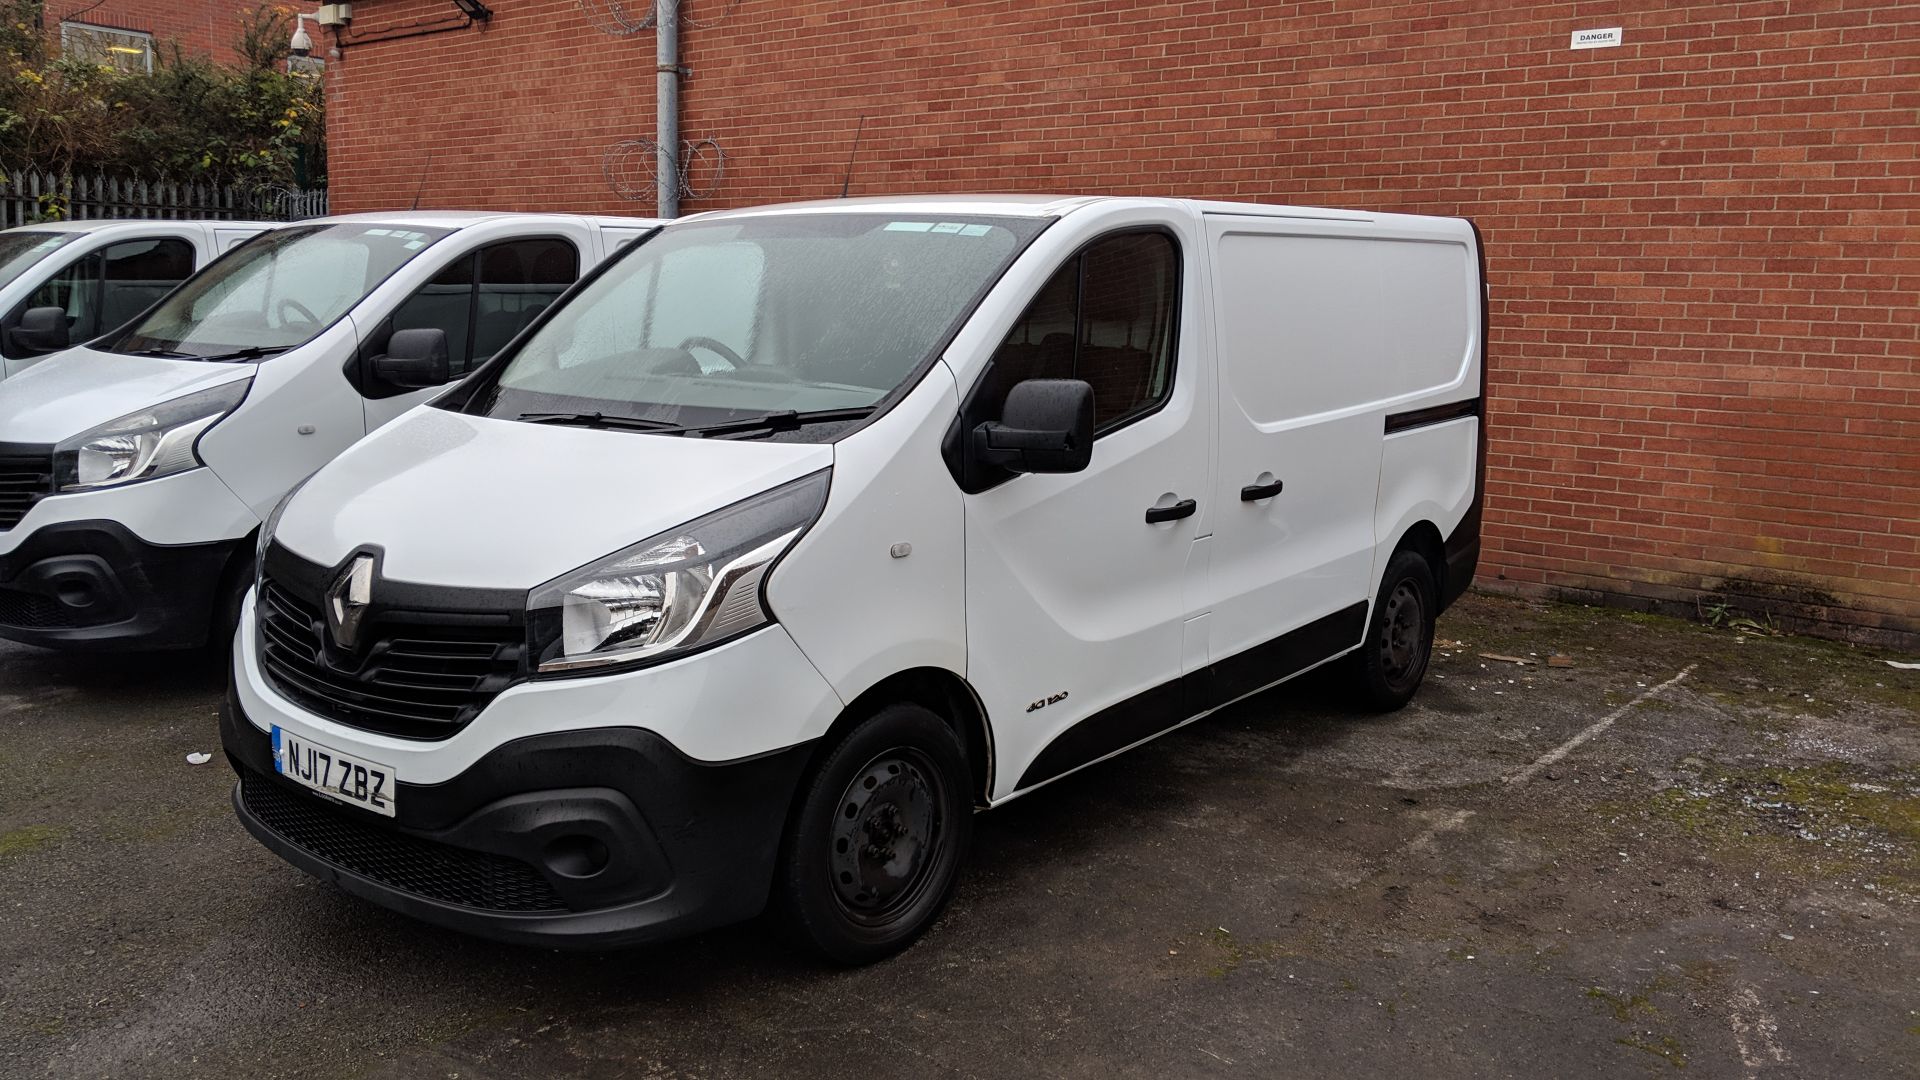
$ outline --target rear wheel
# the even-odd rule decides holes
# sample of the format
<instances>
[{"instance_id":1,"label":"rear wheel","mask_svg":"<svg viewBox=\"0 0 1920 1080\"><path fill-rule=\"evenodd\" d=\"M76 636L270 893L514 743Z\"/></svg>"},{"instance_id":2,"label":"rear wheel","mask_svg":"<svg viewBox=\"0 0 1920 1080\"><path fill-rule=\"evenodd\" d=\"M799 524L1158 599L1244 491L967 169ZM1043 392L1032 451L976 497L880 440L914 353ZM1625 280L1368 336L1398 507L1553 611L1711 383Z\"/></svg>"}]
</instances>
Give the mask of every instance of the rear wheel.
<instances>
[{"instance_id":1,"label":"rear wheel","mask_svg":"<svg viewBox=\"0 0 1920 1080\"><path fill-rule=\"evenodd\" d=\"M971 830L970 770L956 735L937 715L914 704L889 705L858 725L827 753L803 788L785 838L774 890L776 907L797 942L839 963L854 965L876 961L904 949L938 916L952 896Z\"/></svg>"},{"instance_id":2,"label":"rear wheel","mask_svg":"<svg viewBox=\"0 0 1920 1080\"><path fill-rule=\"evenodd\" d=\"M1420 686L1430 661L1437 607L1437 590L1430 564L1416 552L1399 551L1388 564L1373 611L1366 639L1350 664L1357 681L1356 695L1359 706L1374 711L1393 711L1405 706Z\"/></svg>"}]
</instances>

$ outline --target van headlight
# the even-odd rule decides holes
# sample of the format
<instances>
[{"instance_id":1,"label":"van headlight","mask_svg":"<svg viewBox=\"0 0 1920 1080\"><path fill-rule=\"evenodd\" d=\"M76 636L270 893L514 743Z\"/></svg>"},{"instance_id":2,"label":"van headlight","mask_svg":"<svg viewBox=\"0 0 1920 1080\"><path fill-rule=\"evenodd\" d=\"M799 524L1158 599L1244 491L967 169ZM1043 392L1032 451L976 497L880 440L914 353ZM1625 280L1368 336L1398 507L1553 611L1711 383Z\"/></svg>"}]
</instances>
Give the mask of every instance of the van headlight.
<instances>
[{"instance_id":1,"label":"van headlight","mask_svg":"<svg viewBox=\"0 0 1920 1080\"><path fill-rule=\"evenodd\" d=\"M121 417L58 443L54 450L55 490L62 492L96 489L163 477L202 466L195 447L200 436L240 404L252 383L250 377L190 394Z\"/></svg>"},{"instance_id":2,"label":"van headlight","mask_svg":"<svg viewBox=\"0 0 1920 1080\"><path fill-rule=\"evenodd\" d=\"M539 674L554 674L654 662L724 641L773 621L762 597L762 585L775 562L817 518L826 502L830 471L822 470L658 535L532 590L529 596L528 627L530 651Z\"/></svg>"}]
</instances>

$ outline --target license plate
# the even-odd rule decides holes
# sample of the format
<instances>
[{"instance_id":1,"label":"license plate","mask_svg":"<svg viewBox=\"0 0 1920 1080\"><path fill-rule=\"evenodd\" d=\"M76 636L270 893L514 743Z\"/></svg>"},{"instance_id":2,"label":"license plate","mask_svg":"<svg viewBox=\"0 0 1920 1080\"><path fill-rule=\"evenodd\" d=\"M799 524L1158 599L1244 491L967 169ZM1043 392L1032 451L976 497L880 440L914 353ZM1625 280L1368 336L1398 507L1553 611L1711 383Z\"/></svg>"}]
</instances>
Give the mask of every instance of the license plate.
<instances>
[{"instance_id":1,"label":"license plate","mask_svg":"<svg viewBox=\"0 0 1920 1080\"><path fill-rule=\"evenodd\" d=\"M395 816L396 781L390 768L325 746L274 725L272 732L275 770L282 775L334 799L389 817Z\"/></svg>"}]
</instances>

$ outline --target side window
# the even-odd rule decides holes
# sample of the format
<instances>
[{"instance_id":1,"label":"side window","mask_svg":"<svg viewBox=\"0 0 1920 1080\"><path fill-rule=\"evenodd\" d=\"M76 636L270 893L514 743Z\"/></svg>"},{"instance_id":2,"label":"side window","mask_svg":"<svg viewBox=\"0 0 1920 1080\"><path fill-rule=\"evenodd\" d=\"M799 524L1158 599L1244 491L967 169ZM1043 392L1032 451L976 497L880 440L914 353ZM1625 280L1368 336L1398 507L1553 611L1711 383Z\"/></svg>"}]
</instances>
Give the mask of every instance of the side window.
<instances>
[{"instance_id":1,"label":"side window","mask_svg":"<svg viewBox=\"0 0 1920 1080\"><path fill-rule=\"evenodd\" d=\"M462 256L443 270L396 309L391 319L391 330L439 328L446 334L451 369L455 377L467 371L473 307L473 254Z\"/></svg>"},{"instance_id":2,"label":"side window","mask_svg":"<svg viewBox=\"0 0 1920 1080\"><path fill-rule=\"evenodd\" d=\"M457 379L488 359L562 294L578 275L577 249L564 240L542 238L498 243L457 259L396 309L391 319L391 330L438 328L446 332L452 374Z\"/></svg>"},{"instance_id":3,"label":"side window","mask_svg":"<svg viewBox=\"0 0 1920 1080\"><path fill-rule=\"evenodd\" d=\"M104 250L104 267L100 308L99 332L105 333L123 325L155 303L194 271L194 249L187 240L172 237L126 241L111 245Z\"/></svg>"},{"instance_id":4,"label":"side window","mask_svg":"<svg viewBox=\"0 0 1920 1080\"><path fill-rule=\"evenodd\" d=\"M32 308L55 307L64 310L68 317L70 341L77 344L97 336L100 330L99 307L101 260L98 252L80 258L43 282L17 309L20 314Z\"/></svg>"},{"instance_id":5,"label":"side window","mask_svg":"<svg viewBox=\"0 0 1920 1080\"><path fill-rule=\"evenodd\" d=\"M578 277L579 257L574 247L564 240L545 238L507 242L483 249L479 255L479 274L472 366L476 366L492 356L564 292ZM466 370L456 364L456 375Z\"/></svg>"},{"instance_id":6,"label":"side window","mask_svg":"<svg viewBox=\"0 0 1920 1080\"><path fill-rule=\"evenodd\" d=\"M1094 387L1096 431L1105 432L1158 406L1171 390L1180 265L1176 243L1163 233L1149 232L1118 235L1096 242L1071 259L1045 285L993 357L994 401L986 415L997 415L1007 389L1028 378L1079 378Z\"/></svg>"}]
</instances>

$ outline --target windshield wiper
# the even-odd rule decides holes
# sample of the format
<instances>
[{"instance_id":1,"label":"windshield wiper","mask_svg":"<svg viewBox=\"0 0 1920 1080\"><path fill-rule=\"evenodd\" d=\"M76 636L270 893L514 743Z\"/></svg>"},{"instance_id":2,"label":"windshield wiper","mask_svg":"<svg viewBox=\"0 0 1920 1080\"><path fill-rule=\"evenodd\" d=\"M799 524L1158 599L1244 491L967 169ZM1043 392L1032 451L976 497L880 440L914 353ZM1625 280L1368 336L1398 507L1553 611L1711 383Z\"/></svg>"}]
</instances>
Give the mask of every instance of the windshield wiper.
<instances>
[{"instance_id":1,"label":"windshield wiper","mask_svg":"<svg viewBox=\"0 0 1920 1080\"><path fill-rule=\"evenodd\" d=\"M196 355L162 348L149 348L125 353L122 355L131 355L145 357L175 359L196 359Z\"/></svg>"},{"instance_id":2,"label":"windshield wiper","mask_svg":"<svg viewBox=\"0 0 1920 1080\"><path fill-rule=\"evenodd\" d=\"M225 353L192 357L207 362L219 362L260 359L288 351L292 346L275 346L269 347L250 346Z\"/></svg>"},{"instance_id":3,"label":"windshield wiper","mask_svg":"<svg viewBox=\"0 0 1920 1080\"><path fill-rule=\"evenodd\" d=\"M866 418L876 411L874 406L804 411L783 410L752 417L706 425L697 425L676 429L686 433L709 437L764 430L774 432L795 430L810 424L848 422Z\"/></svg>"},{"instance_id":4,"label":"windshield wiper","mask_svg":"<svg viewBox=\"0 0 1920 1080\"><path fill-rule=\"evenodd\" d=\"M537 412L520 414L512 418L517 421L540 424L571 425L645 431L664 431L677 433L686 429L670 422L620 415L612 415L599 412Z\"/></svg>"}]
</instances>

